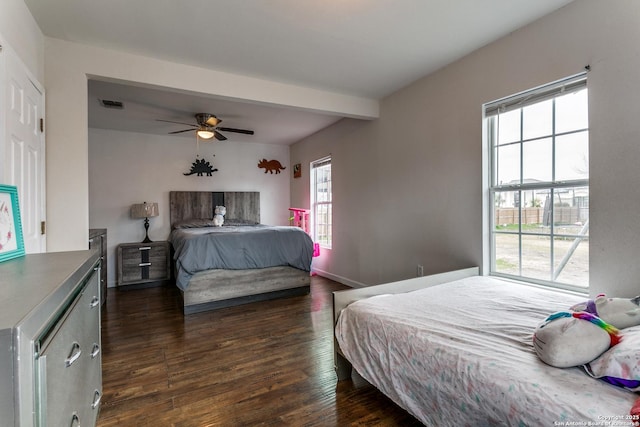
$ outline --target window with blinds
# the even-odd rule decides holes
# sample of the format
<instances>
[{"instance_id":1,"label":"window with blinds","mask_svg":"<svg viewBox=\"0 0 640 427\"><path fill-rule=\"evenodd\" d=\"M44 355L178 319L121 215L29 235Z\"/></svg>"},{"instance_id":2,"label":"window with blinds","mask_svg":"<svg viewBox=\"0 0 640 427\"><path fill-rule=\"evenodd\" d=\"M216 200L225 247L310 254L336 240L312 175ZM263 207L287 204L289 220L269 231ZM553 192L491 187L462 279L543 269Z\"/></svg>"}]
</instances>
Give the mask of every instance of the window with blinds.
<instances>
[{"instance_id":1,"label":"window with blinds","mask_svg":"<svg viewBox=\"0 0 640 427\"><path fill-rule=\"evenodd\" d=\"M327 248L331 248L332 242L332 189L331 166L331 157L326 157L312 162L310 168L311 174L312 233L313 239L323 247Z\"/></svg>"},{"instance_id":2,"label":"window with blinds","mask_svg":"<svg viewBox=\"0 0 640 427\"><path fill-rule=\"evenodd\" d=\"M489 151L489 202L490 258L490 274L508 277L569 289L589 288L589 151L588 96L586 74L581 74L551 84L486 104L484 108L487 147Z\"/></svg>"}]
</instances>

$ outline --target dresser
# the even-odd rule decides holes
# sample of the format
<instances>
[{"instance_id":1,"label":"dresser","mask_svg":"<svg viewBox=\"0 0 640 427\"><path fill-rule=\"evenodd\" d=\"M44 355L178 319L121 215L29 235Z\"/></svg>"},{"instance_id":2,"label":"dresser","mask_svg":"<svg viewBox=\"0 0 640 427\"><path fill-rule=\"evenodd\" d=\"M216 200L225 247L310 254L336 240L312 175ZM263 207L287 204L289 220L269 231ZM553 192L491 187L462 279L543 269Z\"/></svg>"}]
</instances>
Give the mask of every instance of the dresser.
<instances>
[{"instance_id":1,"label":"dresser","mask_svg":"<svg viewBox=\"0 0 640 427\"><path fill-rule=\"evenodd\" d=\"M146 243L125 243L118 245L117 254L117 264L118 286L133 285L150 285L156 282L166 281L171 278L170 259L170 247L168 241L158 241Z\"/></svg>"},{"instance_id":2,"label":"dresser","mask_svg":"<svg viewBox=\"0 0 640 427\"><path fill-rule=\"evenodd\" d=\"M0 418L3 426L95 426L99 410L102 387L100 323L100 258L97 250L28 255L0 263Z\"/></svg>"}]
</instances>

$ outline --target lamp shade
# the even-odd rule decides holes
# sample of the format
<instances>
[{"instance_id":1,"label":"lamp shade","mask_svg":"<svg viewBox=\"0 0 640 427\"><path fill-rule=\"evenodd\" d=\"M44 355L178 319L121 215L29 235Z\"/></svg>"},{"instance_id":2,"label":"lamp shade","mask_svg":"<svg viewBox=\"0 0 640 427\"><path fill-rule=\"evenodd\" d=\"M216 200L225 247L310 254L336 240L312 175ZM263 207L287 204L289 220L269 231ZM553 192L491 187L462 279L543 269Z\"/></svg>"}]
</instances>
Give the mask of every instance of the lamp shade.
<instances>
[{"instance_id":1,"label":"lamp shade","mask_svg":"<svg viewBox=\"0 0 640 427\"><path fill-rule=\"evenodd\" d=\"M131 206L131 218L135 218L137 219L144 218L155 217L159 215L158 203L149 203L145 202L142 204L135 204Z\"/></svg>"}]
</instances>

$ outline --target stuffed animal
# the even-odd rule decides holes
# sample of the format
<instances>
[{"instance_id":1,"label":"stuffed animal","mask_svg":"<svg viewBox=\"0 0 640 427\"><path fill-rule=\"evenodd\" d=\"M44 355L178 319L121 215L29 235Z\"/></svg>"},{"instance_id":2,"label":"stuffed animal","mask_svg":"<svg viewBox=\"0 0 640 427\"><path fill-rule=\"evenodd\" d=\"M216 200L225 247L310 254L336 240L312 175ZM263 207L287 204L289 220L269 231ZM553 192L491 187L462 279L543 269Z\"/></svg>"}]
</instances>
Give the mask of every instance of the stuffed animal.
<instances>
[{"instance_id":1,"label":"stuffed animal","mask_svg":"<svg viewBox=\"0 0 640 427\"><path fill-rule=\"evenodd\" d=\"M549 365L561 368L583 365L595 359L611 347L620 341L619 331L599 318L587 312L571 312L565 311L552 314L536 328L533 338L533 342L536 353L541 360Z\"/></svg>"},{"instance_id":2,"label":"stuffed animal","mask_svg":"<svg viewBox=\"0 0 640 427\"><path fill-rule=\"evenodd\" d=\"M221 227L223 225L224 221L224 215L226 215L226 207L222 206L216 206L214 210L213 225L217 227Z\"/></svg>"},{"instance_id":3,"label":"stuffed animal","mask_svg":"<svg viewBox=\"0 0 640 427\"><path fill-rule=\"evenodd\" d=\"M577 304L571 307L570 310L575 311L586 311L600 318L611 325L619 329L623 329L633 326L640 325L640 296L631 299L623 298L607 298L605 294L598 294L594 300L589 300L585 302Z\"/></svg>"}]
</instances>

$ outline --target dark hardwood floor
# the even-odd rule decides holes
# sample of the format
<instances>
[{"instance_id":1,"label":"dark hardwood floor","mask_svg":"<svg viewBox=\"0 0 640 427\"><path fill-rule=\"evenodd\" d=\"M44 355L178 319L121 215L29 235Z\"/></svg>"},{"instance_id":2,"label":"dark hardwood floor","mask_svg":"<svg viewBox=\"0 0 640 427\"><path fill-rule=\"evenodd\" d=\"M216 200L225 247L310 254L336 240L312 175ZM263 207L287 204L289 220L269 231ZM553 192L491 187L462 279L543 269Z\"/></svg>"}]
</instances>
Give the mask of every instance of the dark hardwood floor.
<instances>
[{"instance_id":1,"label":"dark hardwood floor","mask_svg":"<svg viewBox=\"0 0 640 427\"><path fill-rule=\"evenodd\" d=\"M316 275L312 280L311 295L255 303L208 312L183 316L176 287L168 286L126 291L110 288L102 319L103 377L103 395L98 426L251 426L255 425L328 426L417 426L421 424L374 388L361 381L337 381L333 366L332 303L331 292L347 287Z\"/></svg>"}]
</instances>

